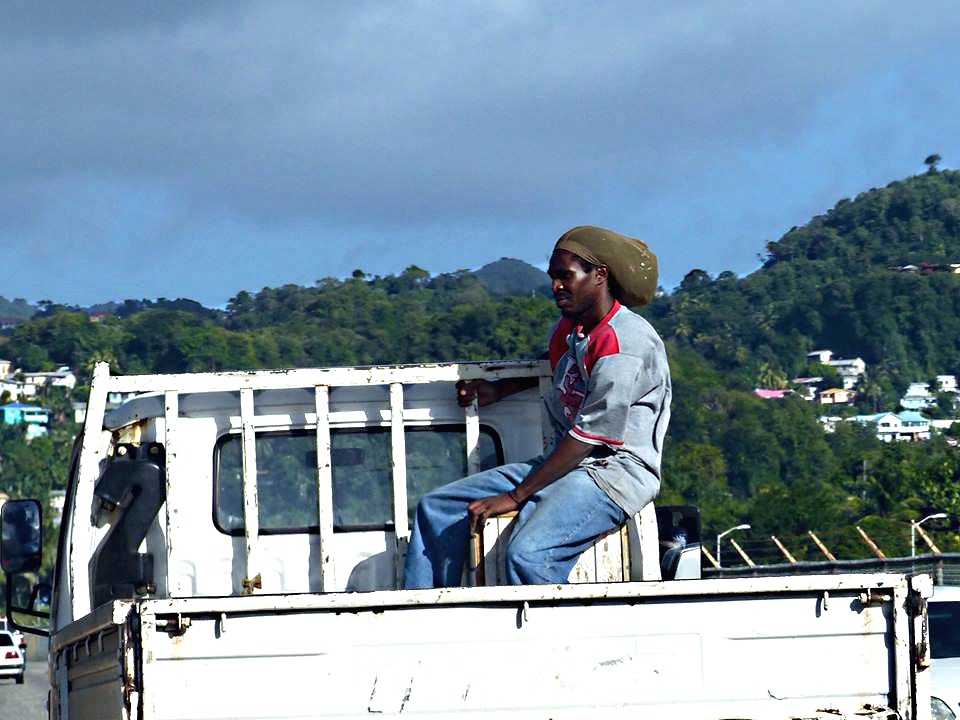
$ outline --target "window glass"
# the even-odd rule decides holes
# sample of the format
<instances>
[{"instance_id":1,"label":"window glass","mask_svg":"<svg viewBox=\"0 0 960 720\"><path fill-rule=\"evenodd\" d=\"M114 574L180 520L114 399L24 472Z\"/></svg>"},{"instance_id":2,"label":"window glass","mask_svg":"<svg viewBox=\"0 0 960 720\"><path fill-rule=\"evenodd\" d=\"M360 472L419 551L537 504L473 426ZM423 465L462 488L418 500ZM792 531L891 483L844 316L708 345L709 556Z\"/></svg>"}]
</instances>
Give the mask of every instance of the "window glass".
<instances>
[{"instance_id":1,"label":"window glass","mask_svg":"<svg viewBox=\"0 0 960 720\"><path fill-rule=\"evenodd\" d=\"M0 633L0 646L13 646L13 641L12 637L8 634Z\"/></svg>"},{"instance_id":2,"label":"window glass","mask_svg":"<svg viewBox=\"0 0 960 720\"><path fill-rule=\"evenodd\" d=\"M392 475L390 433L388 428L337 429L331 434L332 486L335 531L351 531L388 528L393 526ZM318 505L316 485L316 435L311 431L259 434L256 439L258 500L261 533L317 531L318 526ZM463 426L407 428L405 439L407 451L408 515L411 520L419 498L432 489L466 475L466 441ZM241 439L239 435L228 435L219 442L216 463L216 525L222 531L235 534L243 532ZM502 462L502 451L494 434L482 427L479 446L482 468L487 469Z\"/></svg>"},{"instance_id":3,"label":"window glass","mask_svg":"<svg viewBox=\"0 0 960 720\"><path fill-rule=\"evenodd\" d=\"M949 658L960 657L960 602L950 601L952 602L929 602L927 606L931 651L932 658Z\"/></svg>"},{"instance_id":4,"label":"window glass","mask_svg":"<svg viewBox=\"0 0 960 720\"><path fill-rule=\"evenodd\" d=\"M418 500L430 490L465 476L467 472L466 451L466 437L463 428L424 429L408 429L405 435L407 462L408 517L411 522ZM491 431L482 427L479 442L481 469L488 469L500 465L502 454Z\"/></svg>"},{"instance_id":5,"label":"window glass","mask_svg":"<svg viewBox=\"0 0 960 720\"><path fill-rule=\"evenodd\" d=\"M331 436L333 486L334 530L380 529L392 524L393 511L390 433L380 428L335 431Z\"/></svg>"},{"instance_id":6,"label":"window glass","mask_svg":"<svg viewBox=\"0 0 960 720\"><path fill-rule=\"evenodd\" d=\"M260 526L262 530L301 530L318 527L318 507L316 473L315 434L306 432L293 433L261 434L256 439L257 483ZM218 469L218 525L225 530L243 530L242 473L241 439L239 435L231 435L220 445Z\"/></svg>"}]
</instances>

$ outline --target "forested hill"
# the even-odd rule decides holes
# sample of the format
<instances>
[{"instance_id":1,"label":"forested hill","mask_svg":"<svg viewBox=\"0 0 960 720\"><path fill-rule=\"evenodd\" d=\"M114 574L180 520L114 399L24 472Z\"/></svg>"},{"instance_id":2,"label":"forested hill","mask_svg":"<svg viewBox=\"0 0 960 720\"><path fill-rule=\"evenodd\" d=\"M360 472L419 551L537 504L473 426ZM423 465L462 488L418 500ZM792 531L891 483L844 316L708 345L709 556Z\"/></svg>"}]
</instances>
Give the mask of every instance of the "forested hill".
<instances>
[{"instance_id":1,"label":"forested hill","mask_svg":"<svg viewBox=\"0 0 960 720\"><path fill-rule=\"evenodd\" d=\"M934 374L960 371L960 276L951 272L950 264L960 264L960 172L935 170L862 193L853 200L842 199L829 211L768 244L762 268L741 280L726 272L714 278L699 270L692 270L674 293L660 299L650 310L662 334L696 350L721 368L755 373L761 365L773 366L789 376L802 372L807 350L829 348L842 357L862 357L873 369L875 378L885 384L902 385L909 379L926 379Z\"/></svg>"},{"instance_id":2,"label":"forested hill","mask_svg":"<svg viewBox=\"0 0 960 720\"><path fill-rule=\"evenodd\" d=\"M500 295L489 291L475 274L467 271L435 276L413 265L398 275L369 277L359 269L348 279L325 278L311 287L287 285L253 293L242 291L229 300L225 311L211 311L182 300L157 302L129 301L113 307L114 313L91 316L85 311L47 304L34 318L9 330L0 354L26 370L48 369L63 363L81 371L97 360L107 360L121 373L177 372L244 368L355 365L528 357L538 355L557 312L551 299L542 294Z\"/></svg>"},{"instance_id":3,"label":"forested hill","mask_svg":"<svg viewBox=\"0 0 960 720\"><path fill-rule=\"evenodd\" d=\"M550 295L550 281L545 272L520 260L505 257L481 267L475 274L478 280L491 292L501 295L524 295L535 293Z\"/></svg>"}]
</instances>

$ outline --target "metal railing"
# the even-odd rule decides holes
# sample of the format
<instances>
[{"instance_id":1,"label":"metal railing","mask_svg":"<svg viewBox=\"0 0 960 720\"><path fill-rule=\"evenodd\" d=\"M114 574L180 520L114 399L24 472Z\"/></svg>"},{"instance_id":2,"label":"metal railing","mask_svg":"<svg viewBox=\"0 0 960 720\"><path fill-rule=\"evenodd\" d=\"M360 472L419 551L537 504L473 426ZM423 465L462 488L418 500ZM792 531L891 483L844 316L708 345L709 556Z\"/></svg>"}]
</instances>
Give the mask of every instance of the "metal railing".
<instances>
[{"instance_id":1,"label":"metal railing","mask_svg":"<svg viewBox=\"0 0 960 720\"><path fill-rule=\"evenodd\" d=\"M874 573L881 572L931 574L936 585L960 585L960 553L956 552L938 554L926 554L913 557L875 558L846 560L800 561L793 563L759 564L717 568L707 567L702 568L703 578L726 578L779 576L813 574Z\"/></svg>"}]
</instances>

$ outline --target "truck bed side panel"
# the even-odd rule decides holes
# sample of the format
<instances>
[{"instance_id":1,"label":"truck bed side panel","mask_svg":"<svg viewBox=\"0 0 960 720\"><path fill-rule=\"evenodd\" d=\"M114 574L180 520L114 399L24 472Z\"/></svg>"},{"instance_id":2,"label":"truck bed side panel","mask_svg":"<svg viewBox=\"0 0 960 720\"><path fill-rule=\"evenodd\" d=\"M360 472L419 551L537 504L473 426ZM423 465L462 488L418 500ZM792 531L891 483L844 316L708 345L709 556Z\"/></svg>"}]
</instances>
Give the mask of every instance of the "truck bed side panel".
<instances>
[{"instance_id":1,"label":"truck bed side panel","mask_svg":"<svg viewBox=\"0 0 960 720\"><path fill-rule=\"evenodd\" d=\"M173 615L158 614L159 630L150 636L143 677L145 697L164 700L147 706L146 718L274 718L404 716L456 717L464 713L486 713L500 718L613 717L813 717L824 708L852 715L866 706L897 707L892 606L904 598L862 605L854 589L842 593L780 592L765 596L721 595L600 599L548 599L523 603L494 600L459 604L285 611L277 614L192 613L183 634L167 634L162 628ZM144 615L145 630L154 620Z\"/></svg>"}]
</instances>

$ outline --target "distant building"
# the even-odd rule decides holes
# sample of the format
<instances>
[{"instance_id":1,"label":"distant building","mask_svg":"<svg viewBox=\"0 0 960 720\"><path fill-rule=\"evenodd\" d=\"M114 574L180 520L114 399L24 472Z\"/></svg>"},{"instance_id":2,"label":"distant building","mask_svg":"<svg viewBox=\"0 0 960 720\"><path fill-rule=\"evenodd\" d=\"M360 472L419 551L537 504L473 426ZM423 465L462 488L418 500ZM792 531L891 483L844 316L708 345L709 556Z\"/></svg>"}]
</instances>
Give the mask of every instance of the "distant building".
<instances>
[{"instance_id":1,"label":"distant building","mask_svg":"<svg viewBox=\"0 0 960 720\"><path fill-rule=\"evenodd\" d=\"M773 389L755 388L754 393L759 397L765 399L781 399L788 394L792 394L793 390L783 389Z\"/></svg>"},{"instance_id":2,"label":"distant building","mask_svg":"<svg viewBox=\"0 0 960 720\"><path fill-rule=\"evenodd\" d=\"M832 351L828 350L818 350L807 353L808 362L821 364L835 368L842 379L844 389L851 390L856 387L865 372L866 366L865 362L860 357L849 359L838 358L834 359Z\"/></svg>"},{"instance_id":3,"label":"distant building","mask_svg":"<svg viewBox=\"0 0 960 720\"><path fill-rule=\"evenodd\" d=\"M77 383L77 378L68 366L61 366L56 371L48 372L36 372L24 373L24 380L34 384L39 387L47 386L58 387L64 387L69 390L73 390Z\"/></svg>"},{"instance_id":4,"label":"distant building","mask_svg":"<svg viewBox=\"0 0 960 720\"><path fill-rule=\"evenodd\" d=\"M8 378L0 378L0 395L5 391L9 392L11 399L28 398L35 397L37 393L36 385L29 383Z\"/></svg>"},{"instance_id":5,"label":"distant building","mask_svg":"<svg viewBox=\"0 0 960 720\"><path fill-rule=\"evenodd\" d=\"M0 406L0 416L4 425L24 425L26 437L30 439L47 433L50 417L49 411L41 407L28 405L19 402L15 402Z\"/></svg>"},{"instance_id":6,"label":"distant building","mask_svg":"<svg viewBox=\"0 0 960 720\"><path fill-rule=\"evenodd\" d=\"M829 350L815 350L817 351L808 352L806 356L809 362L822 364L826 365L830 363L833 353Z\"/></svg>"},{"instance_id":7,"label":"distant building","mask_svg":"<svg viewBox=\"0 0 960 720\"><path fill-rule=\"evenodd\" d=\"M915 382L910 384L905 393L900 400L900 405L906 410L910 410L917 411L926 409L936 404L936 398L929 391L929 384L924 382Z\"/></svg>"},{"instance_id":8,"label":"distant building","mask_svg":"<svg viewBox=\"0 0 960 720\"><path fill-rule=\"evenodd\" d=\"M843 388L830 388L819 393L819 402L822 404L843 404L851 402L855 395L853 391Z\"/></svg>"},{"instance_id":9,"label":"distant building","mask_svg":"<svg viewBox=\"0 0 960 720\"><path fill-rule=\"evenodd\" d=\"M842 379L844 388L849 390L854 388L859 382L865 371L865 362L860 358L855 358L851 359L843 359L833 360L828 364L832 367L836 368Z\"/></svg>"},{"instance_id":10,"label":"distant building","mask_svg":"<svg viewBox=\"0 0 960 720\"><path fill-rule=\"evenodd\" d=\"M0 359L0 378L5 378L9 377L12 373L12 361Z\"/></svg>"},{"instance_id":11,"label":"distant building","mask_svg":"<svg viewBox=\"0 0 960 720\"><path fill-rule=\"evenodd\" d=\"M49 500L50 515L55 526L59 526L61 521L62 516L65 505L66 493L62 490L55 490L51 489Z\"/></svg>"},{"instance_id":12,"label":"distant building","mask_svg":"<svg viewBox=\"0 0 960 720\"><path fill-rule=\"evenodd\" d=\"M938 388L938 392L954 393L958 392L956 375L936 375L936 380Z\"/></svg>"},{"instance_id":13,"label":"distant building","mask_svg":"<svg viewBox=\"0 0 960 720\"><path fill-rule=\"evenodd\" d=\"M73 418L73 422L80 424L85 421L87 405L86 401L75 401L71 403Z\"/></svg>"},{"instance_id":14,"label":"distant building","mask_svg":"<svg viewBox=\"0 0 960 720\"><path fill-rule=\"evenodd\" d=\"M858 422L864 425L874 425L876 429L876 437L882 441L889 442L896 440L920 441L930 439L931 435L930 421L919 413L911 411L905 411L900 413L882 412L872 415L856 416L848 419L851 421Z\"/></svg>"}]
</instances>

